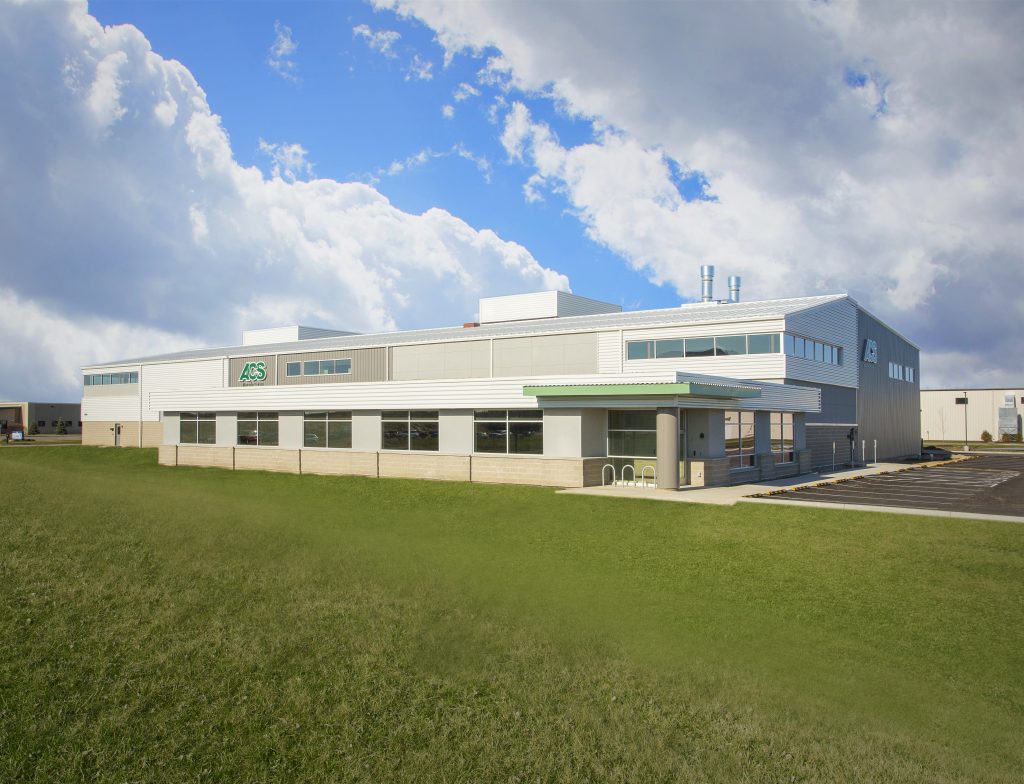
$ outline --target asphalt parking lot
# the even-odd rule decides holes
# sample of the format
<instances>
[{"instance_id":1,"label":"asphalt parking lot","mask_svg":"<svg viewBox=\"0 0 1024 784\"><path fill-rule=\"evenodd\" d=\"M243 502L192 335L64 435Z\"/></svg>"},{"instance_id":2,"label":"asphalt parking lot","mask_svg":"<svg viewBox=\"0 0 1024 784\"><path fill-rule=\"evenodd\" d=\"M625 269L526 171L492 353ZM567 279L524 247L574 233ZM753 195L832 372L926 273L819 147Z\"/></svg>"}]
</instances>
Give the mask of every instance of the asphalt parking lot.
<instances>
[{"instance_id":1,"label":"asphalt parking lot","mask_svg":"<svg viewBox=\"0 0 1024 784\"><path fill-rule=\"evenodd\" d=\"M768 500L880 506L1001 515L1024 516L1024 455L982 455L960 462L893 473L873 475L832 484L804 487L769 496Z\"/></svg>"}]
</instances>

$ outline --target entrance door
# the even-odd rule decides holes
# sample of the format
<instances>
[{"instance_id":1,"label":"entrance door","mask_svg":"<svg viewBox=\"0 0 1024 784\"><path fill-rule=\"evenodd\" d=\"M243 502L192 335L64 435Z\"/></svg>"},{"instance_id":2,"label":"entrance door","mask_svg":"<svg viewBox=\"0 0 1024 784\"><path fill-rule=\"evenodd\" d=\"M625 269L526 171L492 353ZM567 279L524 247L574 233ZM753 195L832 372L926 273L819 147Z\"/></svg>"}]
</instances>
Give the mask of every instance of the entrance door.
<instances>
[{"instance_id":1,"label":"entrance door","mask_svg":"<svg viewBox=\"0 0 1024 784\"><path fill-rule=\"evenodd\" d=\"M121 447L121 424L116 422L113 429L114 431L114 447Z\"/></svg>"}]
</instances>

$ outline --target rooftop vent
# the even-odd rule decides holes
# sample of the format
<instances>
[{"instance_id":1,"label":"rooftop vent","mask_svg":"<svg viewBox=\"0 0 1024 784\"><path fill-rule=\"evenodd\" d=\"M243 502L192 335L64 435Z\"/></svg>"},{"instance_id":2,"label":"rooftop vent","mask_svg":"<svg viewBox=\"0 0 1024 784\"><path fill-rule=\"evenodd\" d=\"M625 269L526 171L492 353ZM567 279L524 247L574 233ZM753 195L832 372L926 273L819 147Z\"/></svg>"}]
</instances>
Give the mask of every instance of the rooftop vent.
<instances>
[{"instance_id":1,"label":"rooftop vent","mask_svg":"<svg viewBox=\"0 0 1024 784\"><path fill-rule=\"evenodd\" d=\"M740 294L741 280L740 276L731 276L728 278L729 290L729 303L738 303L740 300Z\"/></svg>"},{"instance_id":2,"label":"rooftop vent","mask_svg":"<svg viewBox=\"0 0 1024 784\"><path fill-rule=\"evenodd\" d=\"M712 265L702 265L700 269L702 285L702 290L701 301L707 303L713 302L713 282L716 268Z\"/></svg>"}]
</instances>

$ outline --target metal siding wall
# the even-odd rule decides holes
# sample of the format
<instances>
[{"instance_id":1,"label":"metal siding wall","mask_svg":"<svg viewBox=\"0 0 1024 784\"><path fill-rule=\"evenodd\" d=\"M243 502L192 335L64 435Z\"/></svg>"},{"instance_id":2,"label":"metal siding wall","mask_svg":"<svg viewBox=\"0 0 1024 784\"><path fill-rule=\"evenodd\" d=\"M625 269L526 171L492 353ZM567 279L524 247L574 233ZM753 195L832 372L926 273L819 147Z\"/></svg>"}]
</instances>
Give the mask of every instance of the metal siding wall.
<instances>
[{"instance_id":1,"label":"metal siding wall","mask_svg":"<svg viewBox=\"0 0 1024 784\"><path fill-rule=\"evenodd\" d=\"M842 365L836 366L801 358L786 356L784 377L804 381L841 386L854 387L858 386L858 366L860 362L862 341L858 336L858 309L848 298L816 307L807 311L790 314L785 320L785 330L794 334L841 347L843 352Z\"/></svg>"},{"instance_id":2,"label":"metal siding wall","mask_svg":"<svg viewBox=\"0 0 1024 784\"><path fill-rule=\"evenodd\" d=\"M396 346L391 349L391 378L397 381L420 380L444 378L486 378L490 376L490 340L477 340L449 343L426 344L411 346Z\"/></svg>"},{"instance_id":3,"label":"metal siding wall","mask_svg":"<svg viewBox=\"0 0 1024 784\"><path fill-rule=\"evenodd\" d=\"M158 421L161 409L151 404L152 394L191 390L219 389L223 387L223 361L220 357L205 360L144 364L139 368L140 376L140 390L142 397L142 420L147 421ZM139 409L137 401L133 419L139 419ZM179 410L194 410L188 408Z\"/></svg>"},{"instance_id":4,"label":"metal siding wall","mask_svg":"<svg viewBox=\"0 0 1024 784\"><path fill-rule=\"evenodd\" d=\"M936 441L947 440L962 440L964 436L964 406L956 405L954 400L966 393L968 398L967 412L968 440L980 440L980 433L985 430L992 434L994 440L999 440L998 423L998 410L1002 407L1004 395L1011 392L1014 396L1014 401L1019 417L1024 409L1024 389L1003 389L921 390L921 431L924 439Z\"/></svg>"},{"instance_id":5,"label":"metal siding wall","mask_svg":"<svg viewBox=\"0 0 1024 784\"><path fill-rule=\"evenodd\" d=\"M623 355L623 346L620 332L619 331L598 333L598 373L622 373Z\"/></svg>"},{"instance_id":6,"label":"metal siding wall","mask_svg":"<svg viewBox=\"0 0 1024 784\"><path fill-rule=\"evenodd\" d=\"M277 371L277 384L286 386L295 385L352 383L383 381L387 380L387 348L381 348L321 351L279 355L279 361ZM286 377L286 364L289 362L321 359L352 359L352 370L350 374L304 377Z\"/></svg>"},{"instance_id":7,"label":"metal siding wall","mask_svg":"<svg viewBox=\"0 0 1024 784\"><path fill-rule=\"evenodd\" d=\"M822 384L811 384L807 382L787 378L783 383L817 389L821 392L821 411L817 413L808 413L806 422L812 424L826 423L853 424L857 422L857 390L853 388Z\"/></svg>"},{"instance_id":8,"label":"metal siding wall","mask_svg":"<svg viewBox=\"0 0 1024 784\"><path fill-rule=\"evenodd\" d=\"M494 341L493 372L494 377L557 375L562 374L593 374L598 372L598 347L597 332L532 337L499 339Z\"/></svg>"},{"instance_id":9,"label":"metal siding wall","mask_svg":"<svg viewBox=\"0 0 1024 784\"><path fill-rule=\"evenodd\" d=\"M858 403L858 440L866 439L868 455L872 455L872 441L877 439L879 460L919 454L921 434L920 373L919 350L910 344L863 311L858 311L858 346L870 338L878 343L878 364L864 362L857 356L860 372ZM913 383L888 378L888 364L891 361L915 368L915 379Z\"/></svg>"},{"instance_id":10,"label":"metal siding wall","mask_svg":"<svg viewBox=\"0 0 1024 784\"><path fill-rule=\"evenodd\" d=\"M123 384L92 386L83 386L83 398L106 397L120 397L133 396L137 398L139 394L139 385L137 384Z\"/></svg>"},{"instance_id":11,"label":"metal siding wall","mask_svg":"<svg viewBox=\"0 0 1024 784\"><path fill-rule=\"evenodd\" d=\"M621 312L622 308L609 303L584 297L567 292L559 291L557 295L557 316L562 317L568 317L582 315L589 315L613 312Z\"/></svg>"}]
</instances>

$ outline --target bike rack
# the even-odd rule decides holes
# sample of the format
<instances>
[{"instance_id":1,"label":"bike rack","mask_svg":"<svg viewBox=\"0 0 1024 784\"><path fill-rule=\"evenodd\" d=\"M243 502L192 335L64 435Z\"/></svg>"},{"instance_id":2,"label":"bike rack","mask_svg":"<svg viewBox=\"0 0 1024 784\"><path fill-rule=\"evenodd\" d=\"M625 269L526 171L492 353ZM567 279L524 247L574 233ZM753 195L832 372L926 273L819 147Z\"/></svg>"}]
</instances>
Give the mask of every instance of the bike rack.
<instances>
[{"instance_id":1,"label":"bike rack","mask_svg":"<svg viewBox=\"0 0 1024 784\"><path fill-rule=\"evenodd\" d=\"M626 469L629 469L632 473L633 478L631 482L632 486L636 486L637 482L635 468L633 465L628 464L623 467L621 475L621 483L624 485L628 483L628 481L625 475Z\"/></svg>"},{"instance_id":2,"label":"bike rack","mask_svg":"<svg viewBox=\"0 0 1024 784\"><path fill-rule=\"evenodd\" d=\"M613 464L605 464L602 468L602 486L606 486L605 477L605 469L611 469L612 481L612 485L614 486L616 482L615 472L615 468Z\"/></svg>"},{"instance_id":3,"label":"bike rack","mask_svg":"<svg viewBox=\"0 0 1024 784\"><path fill-rule=\"evenodd\" d=\"M640 481L642 482L644 487L647 487L646 472L649 468L652 471L651 478L654 485L656 486L656 468L651 465L645 465L641 473L641 477Z\"/></svg>"}]
</instances>

